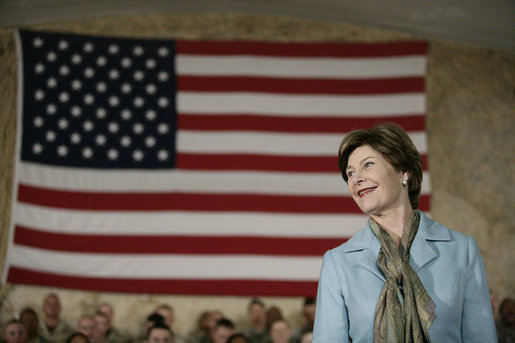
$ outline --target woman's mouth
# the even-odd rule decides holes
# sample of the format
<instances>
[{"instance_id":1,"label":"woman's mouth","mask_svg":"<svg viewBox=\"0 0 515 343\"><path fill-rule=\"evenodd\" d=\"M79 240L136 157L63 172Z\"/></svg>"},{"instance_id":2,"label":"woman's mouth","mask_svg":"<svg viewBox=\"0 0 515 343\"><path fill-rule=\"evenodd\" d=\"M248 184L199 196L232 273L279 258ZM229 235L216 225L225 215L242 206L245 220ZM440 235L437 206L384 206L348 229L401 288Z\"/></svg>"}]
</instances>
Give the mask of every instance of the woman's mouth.
<instances>
[{"instance_id":1,"label":"woman's mouth","mask_svg":"<svg viewBox=\"0 0 515 343\"><path fill-rule=\"evenodd\" d=\"M376 186L374 187L369 187L361 189L357 192L357 194L360 198L361 197L365 196L373 191L378 187Z\"/></svg>"}]
</instances>

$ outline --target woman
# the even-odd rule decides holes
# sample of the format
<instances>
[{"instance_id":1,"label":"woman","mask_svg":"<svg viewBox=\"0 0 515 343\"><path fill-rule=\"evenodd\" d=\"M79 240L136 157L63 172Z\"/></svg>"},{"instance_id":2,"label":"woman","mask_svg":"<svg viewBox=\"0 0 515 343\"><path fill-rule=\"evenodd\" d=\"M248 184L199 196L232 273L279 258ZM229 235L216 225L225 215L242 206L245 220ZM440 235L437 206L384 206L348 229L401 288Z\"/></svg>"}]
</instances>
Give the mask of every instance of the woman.
<instances>
[{"instance_id":1,"label":"woman","mask_svg":"<svg viewBox=\"0 0 515 343\"><path fill-rule=\"evenodd\" d=\"M484 266L474 239L449 229L432 220L416 209L419 203L422 179L422 163L420 155L404 130L395 124L381 124L373 128L353 131L344 137L339 150L339 166L351 196L363 212L370 216L366 226L345 243L325 253L319 281L313 343L367 342L497 342Z\"/></svg>"}]
</instances>

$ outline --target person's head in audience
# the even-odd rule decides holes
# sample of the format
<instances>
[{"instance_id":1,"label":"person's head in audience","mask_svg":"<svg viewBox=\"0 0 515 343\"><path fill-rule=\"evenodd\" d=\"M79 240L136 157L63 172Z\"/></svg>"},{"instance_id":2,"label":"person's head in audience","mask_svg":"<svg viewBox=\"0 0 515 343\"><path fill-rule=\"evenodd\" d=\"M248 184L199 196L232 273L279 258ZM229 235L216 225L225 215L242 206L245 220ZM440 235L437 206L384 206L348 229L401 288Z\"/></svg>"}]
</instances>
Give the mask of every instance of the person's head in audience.
<instances>
[{"instance_id":1,"label":"person's head in audience","mask_svg":"<svg viewBox=\"0 0 515 343\"><path fill-rule=\"evenodd\" d=\"M199 316L197 322L197 328L198 332L202 334L203 336L208 337L212 340L213 333L216 326L216 322L215 317L211 311L203 311Z\"/></svg>"},{"instance_id":2,"label":"person's head in audience","mask_svg":"<svg viewBox=\"0 0 515 343\"><path fill-rule=\"evenodd\" d=\"M20 316L20 321L25 328L27 333L27 340L30 341L34 340L39 334L39 319L37 314L34 309L30 308L31 307L26 307L21 311Z\"/></svg>"},{"instance_id":3,"label":"person's head in audience","mask_svg":"<svg viewBox=\"0 0 515 343\"><path fill-rule=\"evenodd\" d=\"M281 310L276 306L272 306L267 310L266 315L266 328L268 332L270 331L270 327L273 322L280 319L284 319Z\"/></svg>"},{"instance_id":4,"label":"person's head in audience","mask_svg":"<svg viewBox=\"0 0 515 343\"><path fill-rule=\"evenodd\" d=\"M210 311L204 311L200 313L200 314L197 321L197 331L205 334L209 334L211 329L217 324L215 323L214 322L213 317ZM210 325L210 321L214 323Z\"/></svg>"},{"instance_id":5,"label":"person's head in audience","mask_svg":"<svg viewBox=\"0 0 515 343\"><path fill-rule=\"evenodd\" d=\"M227 343L228 338L235 333L235 327L233 323L233 322L226 318L219 319L214 330L213 337L213 342L216 343Z\"/></svg>"},{"instance_id":6,"label":"person's head in audience","mask_svg":"<svg viewBox=\"0 0 515 343\"><path fill-rule=\"evenodd\" d=\"M501 319L504 325L509 328L514 328L515 326L515 303L513 298L505 298L501 303L499 308L500 314Z\"/></svg>"},{"instance_id":7,"label":"person's head in audience","mask_svg":"<svg viewBox=\"0 0 515 343\"><path fill-rule=\"evenodd\" d=\"M99 312L103 314L108 320L108 325L109 323L108 331L111 327L114 319L114 309L112 305L110 303L106 302L102 302L98 307L97 312Z\"/></svg>"},{"instance_id":8,"label":"person's head in audience","mask_svg":"<svg viewBox=\"0 0 515 343\"><path fill-rule=\"evenodd\" d=\"M213 339L214 341L214 332L217 324L219 320L223 319L225 317L222 312L218 310L210 311L211 317L208 323L208 324L213 326L210 328L209 335L212 341Z\"/></svg>"},{"instance_id":9,"label":"person's head in audience","mask_svg":"<svg viewBox=\"0 0 515 343\"><path fill-rule=\"evenodd\" d=\"M14 319L7 322L4 327L3 332L3 340L7 343L27 343L27 333L25 327L17 320Z\"/></svg>"},{"instance_id":10,"label":"person's head in audience","mask_svg":"<svg viewBox=\"0 0 515 343\"><path fill-rule=\"evenodd\" d=\"M311 328L313 328L315 317L316 303L314 298L312 297L307 297L309 298L305 298L303 309L303 315L306 321L306 325L310 327Z\"/></svg>"},{"instance_id":11,"label":"person's head in audience","mask_svg":"<svg viewBox=\"0 0 515 343\"><path fill-rule=\"evenodd\" d=\"M97 329L95 320L93 316L88 315L85 315L81 316L77 324L77 326L76 331L83 334L84 335L88 338L89 342L94 342L96 338L96 331Z\"/></svg>"},{"instance_id":12,"label":"person's head in audience","mask_svg":"<svg viewBox=\"0 0 515 343\"><path fill-rule=\"evenodd\" d=\"M248 337L241 333L235 333L229 337L226 343L251 343L250 339Z\"/></svg>"},{"instance_id":13,"label":"person's head in audience","mask_svg":"<svg viewBox=\"0 0 515 343\"><path fill-rule=\"evenodd\" d=\"M166 325L163 316L155 312L154 312L147 316L144 331L146 336L147 335L148 335L150 328L154 327L155 326Z\"/></svg>"},{"instance_id":14,"label":"person's head in audience","mask_svg":"<svg viewBox=\"0 0 515 343\"><path fill-rule=\"evenodd\" d=\"M266 322L266 315L265 304L259 299L255 298L250 301L248 308L248 315L249 321L252 327L256 329L264 329Z\"/></svg>"},{"instance_id":15,"label":"person's head in audience","mask_svg":"<svg viewBox=\"0 0 515 343\"><path fill-rule=\"evenodd\" d=\"M286 322L284 319L280 319L275 321L271 324L270 333L270 337L273 343L288 343L291 337L291 330L290 326L287 321Z\"/></svg>"},{"instance_id":16,"label":"person's head in audience","mask_svg":"<svg viewBox=\"0 0 515 343\"><path fill-rule=\"evenodd\" d=\"M66 343L90 343L90 342L87 336L79 332L75 332L71 334L66 341Z\"/></svg>"},{"instance_id":17,"label":"person's head in audience","mask_svg":"<svg viewBox=\"0 0 515 343\"><path fill-rule=\"evenodd\" d=\"M164 322L172 331L173 325L175 321L175 314L174 310L171 306L164 304L162 304L157 308L155 312L162 316L164 318Z\"/></svg>"},{"instance_id":18,"label":"person's head in audience","mask_svg":"<svg viewBox=\"0 0 515 343\"><path fill-rule=\"evenodd\" d=\"M174 343L174 338L170 329L167 325L163 324L158 324L151 326L148 330L146 338L145 343Z\"/></svg>"},{"instance_id":19,"label":"person's head in audience","mask_svg":"<svg viewBox=\"0 0 515 343\"><path fill-rule=\"evenodd\" d=\"M300 343L311 343L312 341L313 332L311 331L306 331L301 337Z\"/></svg>"},{"instance_id":20,"label":"person's head in audience","mask_svg":"<svg viewBox=\"0 0 515 343\"><path fill-rule=\"evenodd\" d=\"M59 318L61 310L61 306L59 298L56 293L49 293L44 299L43 305L42 309L45 316L48 321L48 319L52 320L59 321Z\"/></svg>"},{"instance_id":21,"label":"person's head in audience","mask_svg":"<svg viewBox=\"0 0 515 343\"><path fill-rule=\"evenodd\" d=\"M96 325L96 328L100 337L105 337L110 327L109 323L109 319L102 312L98 311L94 316L94 320Z\"/></svg>"},{"instance_id":22,"label":"person's head in audience","mask_svg":"<svg viewBox=\"0 0 515 343\"><path fill-rule=\"evenodd\" d=\"M215 310L211 312L215 323L215 326L217 322L222 319L226 317L224 315L221 311L217 310Z\"/></svg>"}]
</instances>

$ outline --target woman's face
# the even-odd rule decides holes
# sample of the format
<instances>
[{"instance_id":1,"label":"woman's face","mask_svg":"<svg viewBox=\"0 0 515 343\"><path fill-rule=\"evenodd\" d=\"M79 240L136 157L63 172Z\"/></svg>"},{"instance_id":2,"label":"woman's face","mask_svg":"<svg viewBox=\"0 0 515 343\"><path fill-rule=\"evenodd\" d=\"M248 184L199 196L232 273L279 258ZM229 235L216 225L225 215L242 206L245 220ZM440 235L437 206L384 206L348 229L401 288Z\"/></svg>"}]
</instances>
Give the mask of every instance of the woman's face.
<instances>
[{"instance_id":1,"label":"woman's face","mask_svg":"<svg viewBox=\"0 0 515 343\"><path fill-rule=\"evenodd\" d=\"M402 180L408 180L408 173L395 170L393 166L385 160L381 153L376 151L368 145L364 145L355 149L349 156L347 170L349 192L356 203L365 214L379 216L386 215L391 211L402 206L410 206L407 189L402 186Z\"/></svg>"}]
</instances>

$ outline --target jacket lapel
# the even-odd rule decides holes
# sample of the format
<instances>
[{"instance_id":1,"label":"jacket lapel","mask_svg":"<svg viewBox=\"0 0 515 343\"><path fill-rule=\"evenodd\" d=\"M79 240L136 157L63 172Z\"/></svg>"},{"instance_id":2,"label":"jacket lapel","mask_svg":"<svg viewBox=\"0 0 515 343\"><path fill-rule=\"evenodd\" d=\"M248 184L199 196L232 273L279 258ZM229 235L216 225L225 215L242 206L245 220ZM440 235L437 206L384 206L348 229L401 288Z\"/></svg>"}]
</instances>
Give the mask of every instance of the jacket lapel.
<instances>
[{"instance_id":1,"label":"jacket lapel","mask_svg":"<svg viewBox=\"0 0 515 343\"><path fill-rule=\"evenodd\" d=\"M434 241L450 241L451 239L449 231L445 227L430 219L421 212L420 213L420 225L416 236L411 247L410 256L410 264L415 271L417 272L424 266L438 257L437 250L431 242Z\"/></svg>"},{"instance_id":2,"label":"jacket lapel","mask_svg":"<svg viewBox=\"0 0 515 343\"><path fill-rule=\"evenodd\" d=\"M362 251L362 256L358 260L358 265L367 270L384 282L385 278L377 265L377 258L380 247L379 240L375 236L368 222L365 227L365 228L357 233L348 243L345 249L345 252L351 252Z\"/></svg>"},{"instance_id":3,"label":"jacket lapel","mask_svg":"<svg viewBox=\"0 0 515 343\"><path fill-rule=\"evenodd\" d=\"M430 262L439 256L435 248L431 243L433 241L450 241L451 237L448 229L427 217L425 214L419 211L421 217L418 231L411 247L410 256L410 264L416 272ZM361 258L359 260L358 265L369 271L384 282L385 278L377 265L377 258L380 247L380 242L375 236L368 222L366 223L365 229L358 232L346 245L345 252L363 251Z\"/></svg>"},{"instance_id":4,"label":"jacket lapel","mask_svg":"<svg viewBox=\"0 0 515 343\"><path fill-rule=\"evenodd\" d=\"M373 243L379 243L378 239L377 241L372 241L371 247L365 251L361 260L360 259L359 265L366 269L372 273L376 276L382 281L386 280L383 274L379 269L377 265L377 258L380 246L381 245L377 244L377 249Z\"/></svg>"}]
</instances>

